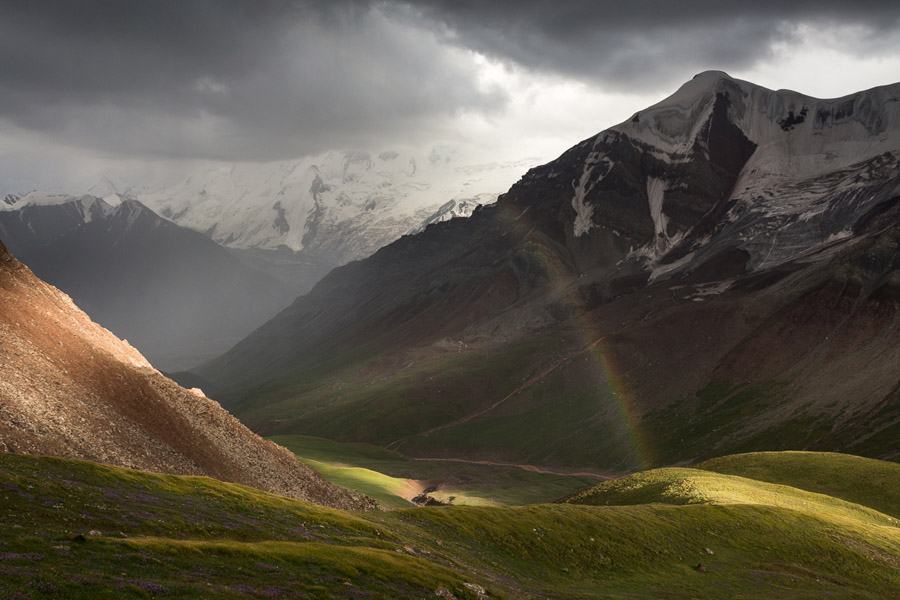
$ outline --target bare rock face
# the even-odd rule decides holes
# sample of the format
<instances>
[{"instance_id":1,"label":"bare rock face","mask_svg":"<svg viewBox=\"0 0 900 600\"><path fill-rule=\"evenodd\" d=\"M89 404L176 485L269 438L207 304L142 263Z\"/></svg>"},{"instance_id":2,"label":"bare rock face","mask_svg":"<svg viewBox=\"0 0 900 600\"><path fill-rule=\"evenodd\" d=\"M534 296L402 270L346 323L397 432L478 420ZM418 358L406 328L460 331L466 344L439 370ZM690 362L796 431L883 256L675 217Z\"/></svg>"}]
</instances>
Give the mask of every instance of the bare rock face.
<instances>
[{"instance_id":1,"label":"bare rock face","mask_svg":"<svg viewBox=\"0 0 900 600\"><path fill-rule=\"evenodd\" d=\"M367 497L333 486L302 464L287 450L254 434L199 390L187 391L160 374L138 351L89 319L68 296L37 278L0 244L0 443L0 450L84 459L149 471L183 475L204 475L299 499L346 509L369 509L374 503Z\"/></svg>"}]
</instances>

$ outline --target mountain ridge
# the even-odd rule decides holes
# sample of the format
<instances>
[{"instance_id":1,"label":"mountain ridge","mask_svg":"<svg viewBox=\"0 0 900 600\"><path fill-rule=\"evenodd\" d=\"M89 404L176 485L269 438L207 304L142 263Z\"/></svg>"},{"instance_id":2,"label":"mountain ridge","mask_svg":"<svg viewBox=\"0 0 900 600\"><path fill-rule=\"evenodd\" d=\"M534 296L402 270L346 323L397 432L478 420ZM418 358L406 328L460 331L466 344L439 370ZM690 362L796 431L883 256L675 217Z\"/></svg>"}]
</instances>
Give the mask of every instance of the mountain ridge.
<instances>
[{"instance_id":1,"label":"mountain ridge","mask_svg":"<svg viewBox=\"0 0 900 600\"><path fill-rule=\"evenodd\" d=\"M900 148L900 85L886 86L828 102L775 92L716 73L705 73L665 100L621 125L584 140L547 165L533 168L492 206L478 208L468 220L434 224L418 235L404 237L364 261L334 270L311 291L220 358L195 370L212 392L252 427L271 433L296 433L383 444L414 454L624 469L745 450L802 447L835 448L842 426L859 435L851 444L874 456L894 456L899 450L888 440L900 421L891 368L898 331L894 321L900 206L900 177L895 167ZM874 409L883 404L878 436L848 414ZM819 364L804 360L805 348L829 348ZM871 377L860 379L851 369L868 364ZM516 449L499 441L508 435L523 441ZM672 134L651 145L653 130ZM850 322L873 334L869 338L853 332ZM781 345L789 330L796 339ZM845 155L828 155L841 146ZM685 432L692 442L677 442Z\"/></svg>"}]
</instances>

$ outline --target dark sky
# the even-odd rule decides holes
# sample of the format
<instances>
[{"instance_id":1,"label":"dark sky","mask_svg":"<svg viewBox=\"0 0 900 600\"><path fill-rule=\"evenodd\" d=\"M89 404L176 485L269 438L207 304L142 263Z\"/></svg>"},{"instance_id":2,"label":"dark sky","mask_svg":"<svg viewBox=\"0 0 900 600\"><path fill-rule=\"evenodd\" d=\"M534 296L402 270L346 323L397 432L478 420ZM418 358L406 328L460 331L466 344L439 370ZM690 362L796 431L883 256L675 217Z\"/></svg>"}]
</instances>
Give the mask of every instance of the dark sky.
<instances>
[{"instance_id":1,"label":"dark sky","mask_svg":"<svg viewBox=\"0 0 900 600\"><path fill-rule=\"evenodd\" d=\"M744 68L770 58L773 45L796 37L798 25L859 25L879 36L896 35L900 21L900 3L889 1L806 0L733 2L717 0L602 2L586 0L554 2L543 0L512 0L483 2L476 0L423 0L416 3L426 18L446 25L451 31L448 38L463 46L525 66L626 88L655 89L661 81L682 82L682 69L704 70L714 63L720 71ZM866 53L879 49L896 53L896 40L857 50Z\"/></svg>"},{"instance_id":2,"label":"dark sky","mask_svg":"<svg viewBox=\"0 0 900 600\"><path fill-rule=\"evenodd\" d=\"M79 152L104 157L184 159L272 160L337 148L423 143L456 137L478 144L479 136L509 137L529 127L570 136L564 111L572 122L588 113L585 101L599 107L663 97L700 70L721 69L737 76L754 75L797 90L827 82L839 93L855 92L854 85L876 85L900 81L900 1L844 1L736 2L700 0L673 2L602 2L594 0L425 0L411 4L402 2L253 0L0 0L0 141L0 172L44 151L60 160ZM599 117L585 131L612 124Z\"/></svg>"}]
</instances>

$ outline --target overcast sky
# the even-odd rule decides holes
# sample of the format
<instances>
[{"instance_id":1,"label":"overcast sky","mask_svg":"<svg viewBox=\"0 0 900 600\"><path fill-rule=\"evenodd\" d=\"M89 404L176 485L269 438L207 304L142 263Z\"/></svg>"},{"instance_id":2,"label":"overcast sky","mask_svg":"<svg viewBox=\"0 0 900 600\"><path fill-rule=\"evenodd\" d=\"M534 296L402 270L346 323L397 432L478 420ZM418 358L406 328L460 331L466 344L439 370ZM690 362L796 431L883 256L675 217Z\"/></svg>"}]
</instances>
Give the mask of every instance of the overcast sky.
<instances>
[{"instance_id":1,"label":"overcast sky","mask_svg":"<svg viewBox=\"0 0 900 600\"><path fill-rule=\"evenodd\" d=\"M108 167L137 179L197 160L262 161L292 158L333 149L378 149L448 143L499 158L549 160L578 141L663 98L699 71L714 69L772 88L789 88L818 97L835 97L900 80L900 4L897 0L730 2L726 0L688 0L665 2L574 0L425 0L417 2L348 0L0 0L0 193L37 187L78 188Z\"/></svg>"}]
</instances>

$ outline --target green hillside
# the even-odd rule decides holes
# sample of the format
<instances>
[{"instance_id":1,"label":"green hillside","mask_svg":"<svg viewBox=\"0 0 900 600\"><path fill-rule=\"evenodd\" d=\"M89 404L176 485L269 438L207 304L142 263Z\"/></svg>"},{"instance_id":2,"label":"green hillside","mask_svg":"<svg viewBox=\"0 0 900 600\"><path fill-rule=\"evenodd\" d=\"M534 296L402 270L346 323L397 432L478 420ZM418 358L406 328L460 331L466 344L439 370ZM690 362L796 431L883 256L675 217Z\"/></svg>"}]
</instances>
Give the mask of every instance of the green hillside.
<instances>
[{"instance_id":1,"label":"green hillside","mask_svg":"<svg viewBox=\"0 0 900 600\"><path fill-rule=\"evenodd\" d=\"M0 596L20 598L499 598L900 598L900 531L889 517L867 506L797 488L699 469L662 469L592 487L583 500L599 501L603 506L560 504L513 507L435 507L368 513L339 512L204 478L155 475L79 461L0 454L0 513L5 518L0 541ZM847 458L829 454L798 457L814 464ZM873 498L882 503L885 494L875 488ZM752 459L735 457L749 469ZM875 470L885 466L871 460Z\"/></svg>"},{"instance_id":2,"label":"green hillside","mask_svg":"<svg viewBox=\"0 0 900 600\"><path fill-rule=\"evenodd\" d=\"M461 576L439 562L427 561L404 550L405 539L364 515L345 513L206 478L157 475L80 461L0 454L0 511L5 521L0 543L0 597L35 598L272 598L421 597L443 586L461 598L477 597L463 586Z\"/></svg>"},{"instance_id":3,"label":"green hillside","mask_svg":"<svg viewBox=\"0 0 900 600\"><path fill-rule=\"evenodd\" d=\"M867 506L900 519L900 464L837 453L787 452L758 452L716 458L699 464L695 468L726 474L738 475L762 481L787 485L814 492L825 494Z\"/></svg>"},{"instance_id":4,"label":"green hillside","mask_svg":"<svg viewBox=\"0 0 900 600\"><path fill-rule=\"evenodd\" d=\"M619 506L658 503L678 505L701 504L738 505L764 505L838 518L853 519L874 525L889 526L899 525L893 517L862 505L849 502L827 495L814 493L789 486L768 483L742 477L686 468L663 468L640 473L600 484L566 499L567 503L603 506Z\"/></svg>"}]
</instances>

